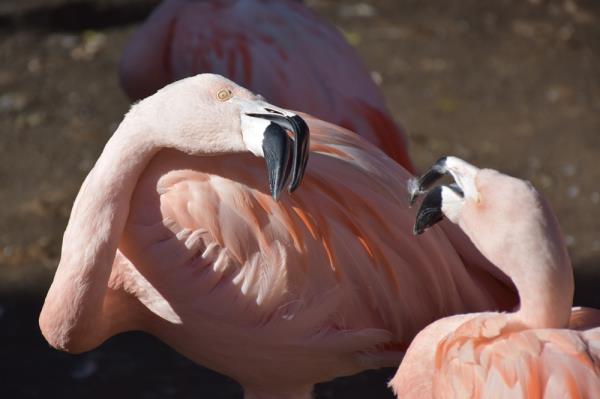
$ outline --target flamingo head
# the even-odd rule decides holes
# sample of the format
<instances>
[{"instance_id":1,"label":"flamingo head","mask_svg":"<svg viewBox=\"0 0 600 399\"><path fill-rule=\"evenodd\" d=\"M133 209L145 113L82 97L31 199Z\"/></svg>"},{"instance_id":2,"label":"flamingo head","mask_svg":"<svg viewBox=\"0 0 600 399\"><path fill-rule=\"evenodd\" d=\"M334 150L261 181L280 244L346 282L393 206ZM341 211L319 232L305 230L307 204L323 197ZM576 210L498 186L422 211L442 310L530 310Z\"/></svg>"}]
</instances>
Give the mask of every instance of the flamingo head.
<instances>
[{"instance_id":1,"label":"flamingo head","mask_svg":"<svg viewBox=\"0 0 600 399\"><path fill-rule=\"evenodd\" d=\"M427 193L418 212L413 231L415 235L421 234L428 228L442 220L445 216L456 224L462 209L466 201L478 201L479 195L475 182L479 169L456 157L443 157L438 160L427 172L418 178L409 180L408 184L409 200L411 206L419 195ZM429 189L433 184L446 174L451 174L456 183L437 186L430 190Z\"/></svg>"},{"instance_id":2,"label":"flamingo head","mask_svg":"<svg viewBox=\"0 0 600 399\"><path fill-rule=\"evenodd\" d=\"M548 202L529 182L489 169L480 169L456 157L446 157L439 160L425 174L409 183L409 192L411 202L422 193L426 193L416 217L414 234L420 234L446 217L457 224L483 256L513 282L520 298L519 317L524 325L534 328L540 327L563 328L567 325L571 312L574 285L572 267L559 223ZM456 183L429 188L445 173L451 174Z\"/></svg>"},{"instance_id":3,"label":"flamingo head","mask_svg":"<svg viewBox=\"0 0 600 399\"><path fill-rule=\"evenodd\" d=\"M306 168L309 154L309 128L303 119L293 112L267 103L262 97L221 76L212 74L201 74L169 84L154 94L135 105L130 113L139 121L153 121L147 130L152 132L162 146L174 148L190 154L199 155L214 155L238 152L250 152L257 156L265 158L271 194L276 201L286 184L290 193L297 189L301 182Z\"/></svg>"},{"instance_id":4,"label":"flamingo head","mask_svg":"<svg viewBox=\"0 0 600 399\"><path fill-rule=\"evenodd\" d=\"M509 235L515 231L515 223L527 221L523 226L529 226L529 230L533 232L533 226L542 223L546 218L533 216L534 210L542 210L542 201L538 192L527 182L490 169L480 169L456 157L448 156L440 159L421 177L409 181L409 200L411 205L420 194L427 193L418 212L413 232L417 236L446 217L452 222L458 224L470 231L479 231L487 227L492 227L496 235ZM441 185L430 189L431 186L445 174L450 174L455 182L448 185Z\"/></svg>"}]
</instances>

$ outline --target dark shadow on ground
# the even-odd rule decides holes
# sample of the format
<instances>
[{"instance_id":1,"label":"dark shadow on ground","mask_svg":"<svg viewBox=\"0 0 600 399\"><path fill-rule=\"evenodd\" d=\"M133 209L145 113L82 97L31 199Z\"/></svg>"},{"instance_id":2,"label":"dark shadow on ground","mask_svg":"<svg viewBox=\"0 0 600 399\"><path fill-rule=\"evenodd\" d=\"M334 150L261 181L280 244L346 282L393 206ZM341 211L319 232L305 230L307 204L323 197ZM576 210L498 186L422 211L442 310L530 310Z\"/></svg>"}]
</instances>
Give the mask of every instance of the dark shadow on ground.
<instances>
[{"instance_id":1,"label":"dark shadow on ground","mask_svg":"<svg viewBox=\"0 0 600 399\"><path fill-rule=\"evenodd\" d=\"M97 350L81 355L69 355L50 348L42 336L37 325L37 318L42 305L42 299L36 295L14 295L0 297L0 342L3 342L0 374L10 377L3 384L1 391L6 398L76 398L85 397L91 399L112 397L145 398L242 398L242 388L231 379L197 365L180 355L158 340L144 333L133 332L114 337L105 343ZM386 382L393 376L394 368L368 372L318 385L316 389L316 398L392 398L391 392L386 387ZM576 284L575 305L600 308L600 276L593 271L600 261L594 259L577 266L575 276Z\"/></svg>"},{"instance_id":2,"label":"dark shadow on ground","mask_svg":"<svg viewBox=\"0 0 600 399\"><path fill-rule=\"evenodd\" d=\"M90 399L123 398L142 398L146 399L171 398L185 399L190 398L242 398L242 389L236 382L219 374L196 365L151 336L136 332L123 334L112 338L95 351L80 355L71 355L59 352L48 346L37 327L37 318L43 301L32 296L0 297L0 339L2 343L0 372L4 377L0 396L4 398L86 398ZM315 398L392 398L391 392L386 387L386 383L394 373L393 369L368 372L318 385Z\"/></svg>"}]
</instances>

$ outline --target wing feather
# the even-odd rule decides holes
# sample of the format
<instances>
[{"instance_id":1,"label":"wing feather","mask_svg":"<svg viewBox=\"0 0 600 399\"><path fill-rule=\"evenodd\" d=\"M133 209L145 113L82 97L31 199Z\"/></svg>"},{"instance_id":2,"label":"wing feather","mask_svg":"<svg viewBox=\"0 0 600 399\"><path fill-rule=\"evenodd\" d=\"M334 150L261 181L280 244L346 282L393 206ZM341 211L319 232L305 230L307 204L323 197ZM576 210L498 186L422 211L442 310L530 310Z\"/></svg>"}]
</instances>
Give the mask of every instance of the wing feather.
<instances>
[{"instance_id":1,"label":"wing feather","mask_svg":"<svg viewBox=\"0 0 600 399\"><path fill-rule=\"evenodd\" d=\"M534 329L519 331L512 331L509 315L488 316L489 314L468 321L442 341L437 353L437 369L434 379L433 393L434 398L521 398L525 399L576 398L592 398L600 396L600 370L597 366L597 360L600 353L597 349L591 349L590 344L597 344L599 339L589 340L588 335L600 328L585 332L563 329ZM490 327L485 325L487 321L492 321L498 334L483 333Z\"/></svg>"},{"instance_id":2,"label":"wing feather","mask_svg":"<svg viewBox=\"0 0 600 399\"><path fill-rule=\"evenodd\" d=\"M307 116L311 131L311 158L303 185L292 195L285 195L276 203L270 197L264 161L250 155L229 155L199 158L168 150L159 152L141 177L133 196L130 215L120 248L138 272L139 285L152 286L156 294L153 299L172 309L168 320L179 319L217 341L229 337L226 346L238 341L257 346L291 343L298 348L329 348L329 353L352 353L353 364L396 365L400 355L395 348L404 348L420 327L443 315L459 312L476 304L482 307L492 306L492 301L479 290L444 234L434 228L432 233L415 239L411 233L415 210L409 209L404 187L409 174L375 147L350 132ZM307 356L307 349L298 352L297 356ZM309 352L317 358L327 354Z\"/></svg>"}]
</instances>

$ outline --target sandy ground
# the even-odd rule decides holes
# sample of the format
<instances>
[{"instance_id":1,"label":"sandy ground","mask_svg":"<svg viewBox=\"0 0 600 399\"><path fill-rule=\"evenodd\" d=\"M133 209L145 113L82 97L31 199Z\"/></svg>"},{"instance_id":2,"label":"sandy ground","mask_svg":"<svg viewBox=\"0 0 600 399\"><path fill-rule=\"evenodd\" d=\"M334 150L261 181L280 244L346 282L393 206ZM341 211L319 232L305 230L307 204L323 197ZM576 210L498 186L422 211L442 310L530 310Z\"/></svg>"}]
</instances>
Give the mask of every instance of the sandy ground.
<instances>
[{"instance_id":1,"label":"sandy ground","mask_svg":"<svg viewBox=\"0 0 600 399\"><path fill-rule=\"evenodd\" d=\"M368 2L312 0L307 4L341 29L363 57L387 98L391 110L409 134L412 154L419 168L425 168L442 155L451 154L531 180L550 200L564 229L577 276L576 303L600 306L600 35L600 3L593 1L547 1L541 0L461 1L373 0ZM1 397L90 397L190 398L195 397L240 398L241 389L230 380L194 365L154 339L138 333L115 338L90 354L75 357L49 350L36 328L39 308L58 261L61 238L75 193L129 104L117 85L116 65L126 39L157 1L132 1L4 0L0 5L0 201L0 327L3 383L0 387ZM317 397L390 397L384 385L390 369L342 379L318 386Z\"/></svg>"}]
</instances>

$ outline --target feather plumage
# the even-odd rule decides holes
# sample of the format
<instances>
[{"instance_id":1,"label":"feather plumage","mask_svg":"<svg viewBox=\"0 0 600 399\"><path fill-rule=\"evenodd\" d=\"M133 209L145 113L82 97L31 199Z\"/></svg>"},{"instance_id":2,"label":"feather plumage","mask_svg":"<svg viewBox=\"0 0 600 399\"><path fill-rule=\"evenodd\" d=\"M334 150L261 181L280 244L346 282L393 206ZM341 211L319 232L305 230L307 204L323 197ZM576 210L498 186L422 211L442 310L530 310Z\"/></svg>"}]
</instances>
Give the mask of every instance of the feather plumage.
<instances>
[{"instance_id":1,"label":"feather plumage","mask_svg":"<svg viewBox=\"0 0 600 399\"><path fill-rule=\"evenodd\" d=\"M386 153L409 170L413 169L407 150L407 139L387 110L383 97L356 53L335 27L324 21L299 2L284 0L213 0L209 1L167 0L162 3L135 34L125 50L121 66L121 82L127 94L133 99L147 96L168 83L200 73L211 72L225 76L255 92L263 95L271 102L286 108L299 110L352 130L383 149Z\"/></svg>"},{"instance_id":2,"label":"feather plumage","mask_svg":"<svg viewBox=\"0 0 600 399\"><path fill-rule=\"evenodd\" d=\"M133 195L132 208L121 247L142 278L152 285L179 317L187 330L199 330L207 323L221 328L194 340L193 349L182 347L182 352L200 362L244 381L252 379L244 373L260 371L277 379L287 379L279 365L291 361L288 346L301 348L306 381L359 371L366 365L389 366L399 361L402 351L385 351L386 345L405 346L420 327L441 315L455 313L472 304L492 306L485 294L467 290L458 296L459 285L475 284L442 232L415 240L409 237L414 212L406 208L407 201L403 188L409 175L374 147L349 132L306 116L311 129L311 161L301 190L276 202L268 195L266 176L260 160L250 155L197 158L166 149L156 156L143 174ZM254 352L269 353L274 361L270 365L253 363L252 368L240 367L240 362L215 365L215 358L242 352L250 346ZM199 246L191 249L184 242L190 231L201 231ZM175 347L186 340L160 336ZM159 240L161 229L176 235L165 241ZM221 347L218 356L207 356L209 348Z\"/></svg>"}]
</instances>

